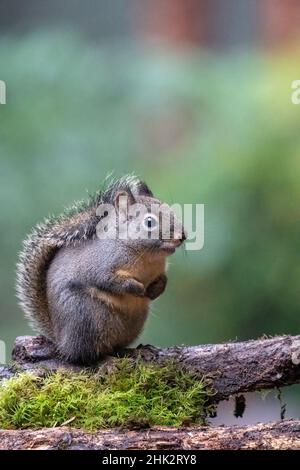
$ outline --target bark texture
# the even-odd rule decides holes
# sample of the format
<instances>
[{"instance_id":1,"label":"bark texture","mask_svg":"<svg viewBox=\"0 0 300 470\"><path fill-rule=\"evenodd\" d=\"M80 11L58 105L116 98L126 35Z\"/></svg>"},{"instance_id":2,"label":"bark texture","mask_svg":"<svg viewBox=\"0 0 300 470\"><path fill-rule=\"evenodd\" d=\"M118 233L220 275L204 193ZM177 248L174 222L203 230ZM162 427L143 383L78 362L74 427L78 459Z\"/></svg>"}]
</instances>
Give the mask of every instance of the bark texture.
<instances>
[{"instance_id":1,"label":"bark texture","mask_svg":"<svg viewBox=\"0 0 300 470\"><path fill-rule=\"evenodd\" d=\"M126 430L114 429L102 430L95 433L90 433L65 427L44 429L34 431L28 430L15 431L7 430L0 430L0 450L16 450L20 449L41 450L56 450L60 449L71 450L174 450L214 450L218 449L237 450L251 450L255 449L264 450L278 449L285 450L300 450L300 421L287 420L285 421L267 424L260 424L243 427L236 426L228 427L194 427L184 428L156 427L144 430Z\"/></svg>"}]
</instances>

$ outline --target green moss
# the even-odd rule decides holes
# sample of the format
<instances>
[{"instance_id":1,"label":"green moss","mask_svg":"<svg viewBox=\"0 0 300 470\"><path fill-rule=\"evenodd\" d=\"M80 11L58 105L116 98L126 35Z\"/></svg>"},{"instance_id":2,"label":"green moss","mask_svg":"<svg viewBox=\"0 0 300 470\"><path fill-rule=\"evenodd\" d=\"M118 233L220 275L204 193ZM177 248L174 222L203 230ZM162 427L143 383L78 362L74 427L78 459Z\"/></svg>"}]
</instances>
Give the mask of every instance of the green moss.
<instances>
[{"instance_id":1,"label":"green moss","mask_svg":"<svg viewBox=\"0 0 300 470\"><path fill-rule=\"evenodd\" d=\"M0 388L0 428L33 428L59 426L69 421L73 426L93 430L105 427L116 426L179 425L198 423L205 424L205 418L212 409L209 400L213 393L208 380L196 378L173 363L169 363L161 367L140 362L134 365L130 359L119 359L114 365L113 371L102 375L90 372L77 373L66 371L60 371L42 378L29 373L24 373L3 382Z\"/></svg>"}]
</instances>

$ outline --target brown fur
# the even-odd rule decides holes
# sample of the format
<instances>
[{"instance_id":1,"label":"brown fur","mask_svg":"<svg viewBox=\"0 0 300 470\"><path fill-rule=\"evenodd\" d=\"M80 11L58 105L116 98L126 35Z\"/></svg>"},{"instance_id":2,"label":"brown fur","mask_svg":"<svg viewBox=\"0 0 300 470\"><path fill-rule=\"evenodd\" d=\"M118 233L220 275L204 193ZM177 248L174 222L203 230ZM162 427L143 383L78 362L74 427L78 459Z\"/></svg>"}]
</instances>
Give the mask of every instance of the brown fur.
<instances>
[{"instance_id":1,"label":"brown fur","mask_svg":"<svg viewBox=\"0 0 300 470\"><path fill-rule=\"evenodd\" d=\"M132 278L138 281L144 285L145 289L157 278L166 272L166 260L165 256L154 256L147 252L139 256L135 262L117 270L115 274L119 277L124 278ZM134 315L138 313L141 309L148 308L150 299L146 297L137 297L130 294L113 294L106 292L94 287L89 287L87 291L91 297L102 301L110 308L112 312L126 312L127 314Z\"/></svg>"},{"instance_id":2,"label":"brown fur","mask_svg":"<svg viewBox=\"0 0 300 470\"><path fill-rule=\"evenodd\" d=\"M155 279L161 274L165 273L166 269L166 256L156 256L151 252L144 252L138 258L135 262L126 266L116 271L116 275L123 277L133 278L137 280L142 283L146 288Z\"/></svg>"},{"instance_id":3,"label":"brown fur","mask_svg":"<svg viewBox=\"0 0 300 470\"><path fill-rule=\"evenodd\" d=\"M100 289L93 287L87 289L88 294L93 298L105 303L110 310L114 314L120 314L124 313L133 316L139 313L142 309L148 308L150 299L146 297L136 297L132 295L128 294L113 294L101 291Z\"/></svg>"}]
</instances>

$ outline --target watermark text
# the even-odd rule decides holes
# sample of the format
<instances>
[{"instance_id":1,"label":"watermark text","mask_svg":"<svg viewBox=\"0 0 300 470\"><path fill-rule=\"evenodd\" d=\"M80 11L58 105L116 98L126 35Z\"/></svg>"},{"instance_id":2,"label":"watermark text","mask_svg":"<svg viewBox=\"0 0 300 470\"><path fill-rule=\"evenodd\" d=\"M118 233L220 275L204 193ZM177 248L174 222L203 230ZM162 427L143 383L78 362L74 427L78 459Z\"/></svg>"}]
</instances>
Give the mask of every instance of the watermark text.
<instances>
[{"instance_id":1,"label":"watermark text","mask_svg":"<svg viewBox=\"0 0 300 470\"><path fill-rule=\"evenodd\" d=\"M291 85L292 91L293 89L291 96L291 100L293 104L298 105L300 104L300 80L294 80Z\"/></svg>"},{"instance_id":2,"label":"watermark text","mask_svg":"<svg viewBox=\"0 0 300 470\"><path fill-rule=\"evenodd\" d=\"M6 346L4 341L0 340L0 364L5 364L6 362Z\"/></svg>"},{"instance_id":3,"label":"watermark text","mask_svg":"<svg viewBox=\"0 0 300 470\"><path fill-rule=\"evenodd\" d=\"M6 85L4 81L2 80L0 80L0 105L5 105L6 103Z\"/></svg>"},{"instance_id":4,"label":"watermark text","mask_svg":"<svg viewBox=\"0 0 300 470\"><path fill-rule=\"evenodd\" d=\"M174 204L170 206L164 203L155 203L147 204L130 202L126 196L121 196L116 204L100 204L96 213L100 220L97 226L97 237L100 239L110 239L129 240L134 241L139 240L150 248L152 240L152 247L172 250L175 247L186 241L185 246L186 250L201 250L204 245L204 204Z\"/></svg>"}]
</instances>

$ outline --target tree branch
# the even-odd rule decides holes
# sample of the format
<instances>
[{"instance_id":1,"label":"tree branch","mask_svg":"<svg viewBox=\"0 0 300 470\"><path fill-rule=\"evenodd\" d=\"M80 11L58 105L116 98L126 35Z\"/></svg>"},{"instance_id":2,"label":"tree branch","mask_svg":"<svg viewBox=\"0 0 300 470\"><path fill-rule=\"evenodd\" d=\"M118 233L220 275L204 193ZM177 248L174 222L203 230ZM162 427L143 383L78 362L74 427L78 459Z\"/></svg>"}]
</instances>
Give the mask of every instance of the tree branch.
<instances>
[{"instance_id":1,"label":"tree branch","mask_svg":"<svg viewBox=\"0 0 300 470\"><path fill-rule=\"evenodd\" d=\"M172 449L187 450L204 450L224 449L228 450L251 449L270 450L268 449L295 450L300 450L300 421L287 420L280 422L242 427L238 426L224 427L195 427L183 428L157 427L137 431L122 429L109 429L91 433L76 429L62 428L50 428L33 431L29 430L14 431L10 430L0 430L0 450L8 450L29 449L33 450L44 449L89 450L131 450L135 449L156 450Z\"/></svg>"},{"instance_id":2,"label":"tree branch","mask_svg":"<svg viewBox=\"0 0 300 470\"><path fill-rule=\"evenodd\" d=\"M233 342L216 345L207 345L188 347L173 347L161 349L151 346L140 346L135 349L128 349L122 352L121 357L125 355L134 358L140 357L146 362L163 363L171 359L179 362L184 368L201 377L205 374L211 377L216 394L213 398L214 402L218 402L235 394L264 389L279 387L300 382L300 336L280 336L276 337L242 342ZM53 344L41 336L24 336L16 339L13 355L13 359L18 365L17 369L30 370L41 375L45 373L45 368L54 371L60 367L64 367L75 370L80 370L80 367L61 362L57 356ZM14 375L16 371L15 367L1 367L0 372L0 379L6 377ZM98 364L102 367L106 365L113 359L109 357Z\"/></svg>"}]
</instances>

